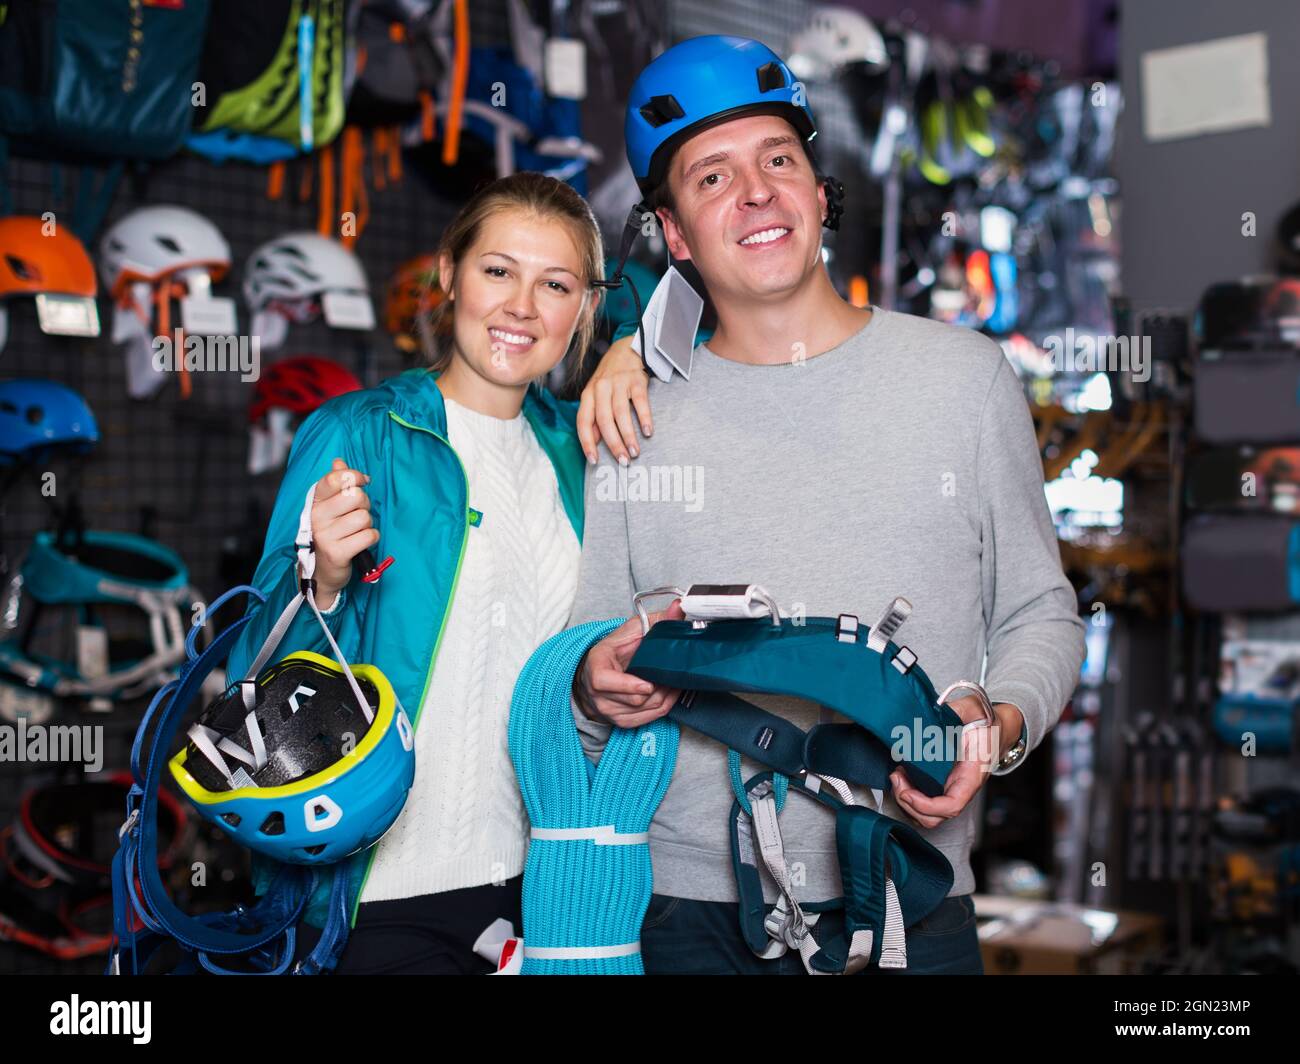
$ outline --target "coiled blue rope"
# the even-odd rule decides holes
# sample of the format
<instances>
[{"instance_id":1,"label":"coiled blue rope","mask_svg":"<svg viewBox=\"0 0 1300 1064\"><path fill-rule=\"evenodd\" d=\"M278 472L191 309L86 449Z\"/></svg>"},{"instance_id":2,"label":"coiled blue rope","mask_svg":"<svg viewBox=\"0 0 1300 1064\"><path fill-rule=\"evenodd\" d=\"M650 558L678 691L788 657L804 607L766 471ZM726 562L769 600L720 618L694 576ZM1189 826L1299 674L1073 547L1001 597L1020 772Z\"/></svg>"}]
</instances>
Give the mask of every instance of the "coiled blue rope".
<instances>
[{"instance_id":1,"label":"coiled blue rope","mask_svg":"<svg viewBox=\"0 0 1300 1064\"><path fill-rule=\"evenodd\" d=\"M521 974L643 974L638 937L653 887L647 831L668 786L676 763L679 734L677 725L663 718L637 730L614 728L595 769L584 754L572 714L570 698L575 671L588 648L623 623L616 620L586 624L560 633L542 645L528 660L515 687L509 725L509 748L533 831L525 867L523 888L524 956Z\"/></svg>"}]
</instances>

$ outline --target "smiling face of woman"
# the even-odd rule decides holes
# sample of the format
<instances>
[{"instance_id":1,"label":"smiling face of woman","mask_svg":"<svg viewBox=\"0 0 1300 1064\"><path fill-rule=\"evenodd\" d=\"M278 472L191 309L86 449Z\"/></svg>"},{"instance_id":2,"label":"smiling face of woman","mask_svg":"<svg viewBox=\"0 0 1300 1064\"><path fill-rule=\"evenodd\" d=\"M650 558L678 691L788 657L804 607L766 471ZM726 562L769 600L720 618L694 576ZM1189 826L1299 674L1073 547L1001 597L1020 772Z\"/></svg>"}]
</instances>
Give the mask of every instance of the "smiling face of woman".
<instances>
[{"instance_id":1,"label":"smiling face of woman","mask_svg":"<svg viewBox=\"0 0 1300 1064\"><path fill-rule=\"evenodd\" d=\"M467 388L480 395L505 390L520 399L529 382L553 369L565 356L582 315L595 302L595 294L583 274L582 257L570 226L560 219L544 217L521 209L498 210L483 222L477 237L456 265L444 254L439 275L452 303L453 360L446 370L447 384L464 393Z\"/></svg>"}]
</instances>

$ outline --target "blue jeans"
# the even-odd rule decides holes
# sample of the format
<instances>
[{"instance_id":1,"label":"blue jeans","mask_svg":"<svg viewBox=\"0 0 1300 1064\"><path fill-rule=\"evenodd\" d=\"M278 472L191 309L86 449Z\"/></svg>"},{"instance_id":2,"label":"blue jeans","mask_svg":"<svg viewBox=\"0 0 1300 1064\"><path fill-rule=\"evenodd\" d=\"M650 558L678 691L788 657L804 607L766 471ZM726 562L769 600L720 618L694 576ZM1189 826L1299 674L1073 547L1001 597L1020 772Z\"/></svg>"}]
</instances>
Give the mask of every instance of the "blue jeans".
<instances>
[{"instance_id":1,"label":"blue jeans","mask_svg":"<svg viewBox=\"0 0 1300 1064\"><path fill-rule=\"evenodd\" d=\"M762 960L752 954L740 934L737 904L692 900L653 894L640 935L646 974L747 974L770 975L804 974L803 962L794 950L774 960ZM907 929L908 968L882 971L872 965L860 974L983 974L973 902L970 895L947 897L930 915ZM831 931L841 915L827 912L821 919Z\"/></svg>"}]
</instances>

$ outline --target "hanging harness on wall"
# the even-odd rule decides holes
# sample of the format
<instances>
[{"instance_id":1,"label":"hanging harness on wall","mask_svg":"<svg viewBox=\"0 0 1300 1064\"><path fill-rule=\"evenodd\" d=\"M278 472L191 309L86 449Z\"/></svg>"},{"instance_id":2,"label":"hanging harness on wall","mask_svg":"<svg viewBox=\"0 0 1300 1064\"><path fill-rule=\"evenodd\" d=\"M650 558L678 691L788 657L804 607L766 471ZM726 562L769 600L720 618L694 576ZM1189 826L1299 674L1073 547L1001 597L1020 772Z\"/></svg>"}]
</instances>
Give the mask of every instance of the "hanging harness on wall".
<instances>
[{"instance_id":1,"label":"hanging harness on wall","mask_svg":"<svg viewBox=\"0 0 1300 1064\"><path fill-rule=\"evenodd\" d=\"M684 692L667 718L635 731L615 728L597 766L591 768L578 740L569 699L574 674L586 650L620 622L584 626L558 635L537 651L521 675L511 713L510 748L534 831L524 878L524 974L642 972L638 936L651 891L648 829L674 768L679 724L692 728L727 745L735 802L728 820L745 941L757 955L769 959L795 948L810 974L852 973L866 966L906 967L905 928L932 912L952 888L953 872L945 858L914 829L855 802L849 783L887 792L891 770L899 766L925 794L940 795L954 763L950 738L993 719L966 726L945 703L955 684L939 697L911 651L890 641L911 610L898 598L874 628L864 628L852 614L794 622L780 613L761 587L696 585L688 591L664 589L638 594L634 601L646 632L628 672ZM791 790L834 810L844 897L803 904L795 898L776 817ZM853 722L819 724L807 732L735 695L736 691L807 697ZM670 591L680 597L687 619L649 626L641 600ZM819 914L832 908L843 912L843 931L817 936ZM779 901L769 914L764 903L759 860L779 889ZM743 781L741 754L769 769ZM889 750L896 745L904 756L896 763Z\"/></svg>"},{"instance_id":2,"label":"hanging harness on wall","mask_svg":"<svg viewBox=\"0 0 1300 1064\"><path fill-rule=\"evenodd\" d=\"M260 974L317 974L333 970L349 932L348 885L344 858L377 842L398 817L414 778L414 731L388 680L372 665L349 666L316 605L311 520L315 484L307 492L296 540L301 589L273 625L245 677L231 684L188 731L189 743L170 760L170 771L201 816L250 849L282 863L265 894L251 907L190 917L173 904L154 868L160 786L169 748L205 678L225 657L255 610L232 622L200 655L194 646L195 628L186 640L187 660L180 677L158 692L143 719L132 750L132 784L113 873L115 943L108 972L142 973L158 946L173 939L187 955L178 972L193 973L197 966L217 974L231 974L230 958L242 957L242 973ZM316 617L336 660L306 650L292 653L262 673L305 600ZM294 964L295 928L320 877L331 883L328 913L319 943L308 957ZM209 607L212 613L242 591L266 603L258 589L245 585L228 591Z\"/></svg>"},{"instance_id":3,"label":"hanging harness on wall","mask_svg":"<svg viewBox=\"0 0 1300 1064\"><path fill-rule=\"evenodd\" d=\"M64 961L107 951L111 942L111 897L109 893L114 831L121 815L121 804L132 782L128 773L115 773L74 782L36 786L24 794L13 822L0 831L0 940L18 943ZM161 875L173 868L184 837L185 815L182 806L168 794L162 796L158 865Z\"/></svg>"},{"instance_id":4,"label":"hanging harness on wall","mask_svg":"<svg viewBox=\"0 0 1300 1064\"><path fill-rule=\"evenodd\" d=\"M90 699L93 708L105 708L104 701L134 698L171 679L184 654L185 635L181 614L201 597L189 584L187 568L177 553L149 538L127 533L85 530L69 538L46 532L37 534L11 587L6 625L27 630L0 641L0 669L32 689L57 697ZM132 655L112 660L109 625L95 613L97 605L129 606L144 613L148 627L148 644L139 657ZM57 656L38 652L30 646L37 613L56 606L76 611L78 624L75 650ZM25 591L32 601L31 622L23 624L21 608L14 609L15 596Z\"/></svg>"}]
</instances>

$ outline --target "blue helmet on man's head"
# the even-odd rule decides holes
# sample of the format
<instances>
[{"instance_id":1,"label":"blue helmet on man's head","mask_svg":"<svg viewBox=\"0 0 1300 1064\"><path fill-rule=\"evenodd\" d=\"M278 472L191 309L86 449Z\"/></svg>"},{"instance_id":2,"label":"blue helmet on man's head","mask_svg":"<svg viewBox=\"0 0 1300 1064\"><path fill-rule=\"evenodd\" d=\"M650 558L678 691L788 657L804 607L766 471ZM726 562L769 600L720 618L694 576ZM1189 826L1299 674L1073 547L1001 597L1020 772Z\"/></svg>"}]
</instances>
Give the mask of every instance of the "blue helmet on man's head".
<instances>
[{"instance_id":1,"label":"blue helmet on man's head","mask_svg":"<svg viewBox=\"0 0 1300 1064\"><path fill-rule=\"evenodd\" d=\"M642 193L647 195L665 179L672 154L687 138L715 124L753 114L776 114L788 120L806 144L816 136L816 123L804 97L805 89L778 55L759 41L733 36L710 35L688 39L661 54L642 71L631 90L625 118L625 137L628 159Z\"/></svg>"}]
</instances>

